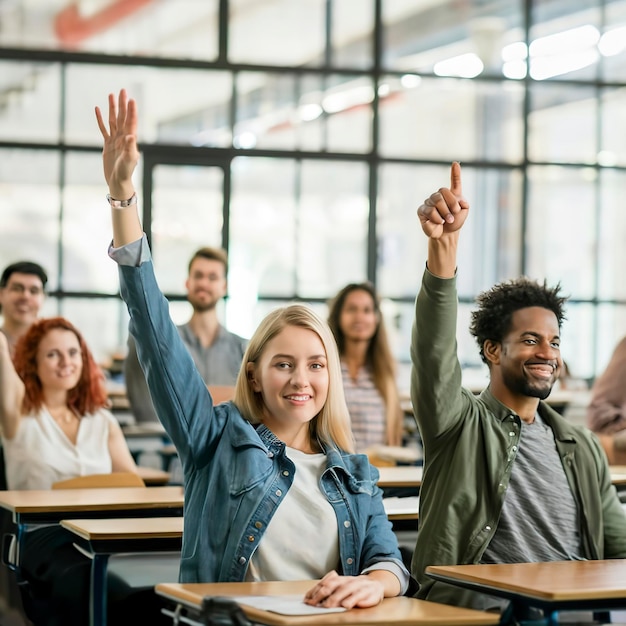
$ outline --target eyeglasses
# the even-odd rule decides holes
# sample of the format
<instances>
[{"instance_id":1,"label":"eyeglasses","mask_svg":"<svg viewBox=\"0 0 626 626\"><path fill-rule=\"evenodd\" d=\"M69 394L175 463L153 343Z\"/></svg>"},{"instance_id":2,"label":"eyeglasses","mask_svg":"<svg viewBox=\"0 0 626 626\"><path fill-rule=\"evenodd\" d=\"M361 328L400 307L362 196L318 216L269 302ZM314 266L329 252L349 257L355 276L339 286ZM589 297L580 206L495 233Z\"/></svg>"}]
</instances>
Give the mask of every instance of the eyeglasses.
<instances>
[{"instance_id":1,"label":"eyeglasses","mask_svg":"<svg viewBox=\"0 0 626 626\"><path fill-rule=\"evenodd\" d=\"M43 289L38 286L34 286L26 287L25 285L18 283L11 283L7 288L8 291L12 293L21 295L27 292L32 296L36 297L43 294Z\"/></svg>"}]
</instances>

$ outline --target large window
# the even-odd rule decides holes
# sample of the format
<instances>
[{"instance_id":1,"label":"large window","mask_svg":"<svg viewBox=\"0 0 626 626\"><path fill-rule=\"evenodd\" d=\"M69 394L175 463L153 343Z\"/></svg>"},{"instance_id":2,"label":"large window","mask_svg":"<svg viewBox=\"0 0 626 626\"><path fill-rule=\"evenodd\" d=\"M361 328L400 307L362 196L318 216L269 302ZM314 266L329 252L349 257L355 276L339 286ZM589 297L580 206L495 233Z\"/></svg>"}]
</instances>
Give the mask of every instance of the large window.
<instances>
[{"instance_id":1,"label":"large window","mask_svg":"<svg viewBox=\"0 0 626 626\"><path fill-rule=\"evenodd\" d=\"M51 277L47 311L65 314L81 327L102 362L125 345L127 316L119 300L117 270L105 253L111 236L100 162L101 142L92 111L95 104L105 108L107 94L125 86L139 104L142 159L135 183L140 192L144 227L152 245L157 273L177 321L185 320L184 283L188 258L201 245L223 245L230 251L229 298L220 311L229 328L248 336L266 311L294 299L308 301L325 314L327 300L346 282L372 280L381 292L396 356L407 361L413 301L423 270L427 244L414 213L425 197L448 181L450 161L462 161L464 192L472 206L459 255L459 344L464 365L479 365L478 352L466 329L475 295L495 282L523 274L561 284L571 299L562 352L576 376L591 378L605 365L616 341L626 332L626 289L621 282L626 216L620 208L626 177L626 0L508 0L462 3L451 0L163 0L123 6L124 0L91 3L13 1L3 8L0 30L0 206L3 228L0 265L28 257L45 265Z\"/></svg>"}]
</instances>

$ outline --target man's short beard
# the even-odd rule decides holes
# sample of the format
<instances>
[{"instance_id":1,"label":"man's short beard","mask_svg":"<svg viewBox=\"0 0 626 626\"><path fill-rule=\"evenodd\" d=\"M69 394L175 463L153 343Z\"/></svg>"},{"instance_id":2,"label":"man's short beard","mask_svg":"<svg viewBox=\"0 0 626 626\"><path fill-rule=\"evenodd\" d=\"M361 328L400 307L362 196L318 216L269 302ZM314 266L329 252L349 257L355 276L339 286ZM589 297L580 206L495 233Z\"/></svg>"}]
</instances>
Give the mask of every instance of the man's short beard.
<instances>
[{"instance_id":1,"label":"man's short beard","mask_svg":"<svg viewBox=\"0 0 626 626\"><path fill-rule=\"evenodd\" d=\"M192 307L195 313L204 313L212 310L216 308L217 304L215 301L205 304L194 302L188 300Z\"/></svg>"},{"instance_id":2,"label":"man's short beard","mask_svg":"<svg viewBox=\"0 0 626 626\"><path fill-rule=\"evenodd\" d=\"M534 397L544 401L550 394L554 383L540 387L530 384L526 378L513 378L504 376L504 382L510 390L528 397Z\"/></svg>"}]
</instances>

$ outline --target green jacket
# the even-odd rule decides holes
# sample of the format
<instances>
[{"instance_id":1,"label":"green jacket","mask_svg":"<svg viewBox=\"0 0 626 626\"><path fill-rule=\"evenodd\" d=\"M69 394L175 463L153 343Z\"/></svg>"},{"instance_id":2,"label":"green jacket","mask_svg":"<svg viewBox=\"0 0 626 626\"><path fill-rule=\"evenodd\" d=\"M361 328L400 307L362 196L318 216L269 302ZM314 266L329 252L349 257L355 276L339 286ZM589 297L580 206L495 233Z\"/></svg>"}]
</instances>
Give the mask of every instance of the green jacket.
<instances>
[{"instance_id":1,"label":"green jacket","mask_svg":"<svg viewBox=\"0 0 626 626\"><path fill-rule=\"evenodd\" d=\"M482 608L476 595L442 583L432 581L424 572L430 564L466 564L479 562L497 527L520 437L521 419L494 397L488 388L477 397L462 387L456 340L457 314L456 279L439 279L426 270L417 300L411 350L412 363L411 396L424 447L424 471L420 496L419 529L412 566L413 575L421 585L417 597L452 604ZM538 410L543 420L552 428L564 469L578 508L583 552L588 559L626 558L626 517L611 481L606 457L598 440L585 428L573 425L541 401Z\"/></svg>"}]
</instances>

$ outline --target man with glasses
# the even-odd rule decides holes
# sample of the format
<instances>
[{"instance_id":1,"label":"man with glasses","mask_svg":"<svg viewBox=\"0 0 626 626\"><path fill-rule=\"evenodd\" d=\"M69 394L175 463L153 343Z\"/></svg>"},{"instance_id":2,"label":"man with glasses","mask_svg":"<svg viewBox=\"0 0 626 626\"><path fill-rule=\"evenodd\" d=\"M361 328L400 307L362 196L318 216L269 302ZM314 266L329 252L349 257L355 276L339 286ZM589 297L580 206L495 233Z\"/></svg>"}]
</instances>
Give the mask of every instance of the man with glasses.
<instances>
[{"instance_id":1,"label":"man with glasses","mask_svg":"<svg viewBox=\"0 0 626 626\"><path fill-rule=\"evenodd\" d=\"M48 278L44 270L39 264L29 261L20 261L7 266L0 277L0 311L4 320L0 330L6 335L11 353L13 355L16 342L28 329L33 322L37 319L45 297L45 289Z\"/></svg>"}]
</instances>

